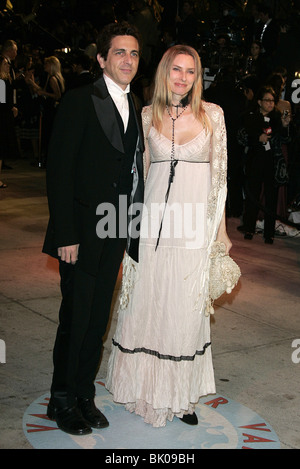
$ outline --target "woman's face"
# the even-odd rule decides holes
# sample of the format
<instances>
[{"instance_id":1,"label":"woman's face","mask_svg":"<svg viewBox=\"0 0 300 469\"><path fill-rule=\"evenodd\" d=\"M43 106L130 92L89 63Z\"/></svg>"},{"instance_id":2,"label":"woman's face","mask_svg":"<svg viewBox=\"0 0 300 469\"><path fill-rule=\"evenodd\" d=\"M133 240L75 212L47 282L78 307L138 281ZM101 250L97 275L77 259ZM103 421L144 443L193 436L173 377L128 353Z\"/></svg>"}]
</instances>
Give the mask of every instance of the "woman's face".
<instances>
[{"instance_id":1,"label":"woman's face","mask_svg":"<svg viewBox=\"0 0 300 469\"><path fill-rule=\"evenodd\" d=\"M7 74L9 74L10 70L10 65L7 60L8 59L4 58L1 64L1 72Z\"/></svg>"},{"instance_id":2,"label":"woman's face","mask_svg":"<svg viewBox=\"0 0 300 469\"><path fill-rule=\"evenodd\" d=\"M254 43L251 46L251 54L253 57L257 57L259 55L260 51L260 46L258 44Z\"/></svg>"},{"instance_id":3,"label":"woman's face","mask_svg":"<svg viewBox=\"0 0 300 469\"><path fill-rule=\"evenodd\" d=\"M169 78L169 82L172 94L177 96L181 99L188 94L192 87L194 83L195 79L195 65L193 57L189 55L185 54L178 54L175 58L171 66Z\"/></svg>"},{"instance_id":4,"label":"woman's face","mask_svg":"<svg viewBox=\"0 0 300 469\"><path fill-rule=\"evenodd\" d=\"M28 57L28 62L26 66L26 69L29 70L32 68L33 62L32 57Z\"/></svg>"},{"instance_id":5,"label":"woman's face","mask_svg":"<svg viewBox=\"0 0 300 469\"><path fill-rule=\"evenodd\" d=\"M261 113L264 115L268 114L270 112L274 109L275 103L274 97L271 93L267 93L263 96L262 100L258 100L258 105L259 103Z\"/></svg>"}]
</instances>

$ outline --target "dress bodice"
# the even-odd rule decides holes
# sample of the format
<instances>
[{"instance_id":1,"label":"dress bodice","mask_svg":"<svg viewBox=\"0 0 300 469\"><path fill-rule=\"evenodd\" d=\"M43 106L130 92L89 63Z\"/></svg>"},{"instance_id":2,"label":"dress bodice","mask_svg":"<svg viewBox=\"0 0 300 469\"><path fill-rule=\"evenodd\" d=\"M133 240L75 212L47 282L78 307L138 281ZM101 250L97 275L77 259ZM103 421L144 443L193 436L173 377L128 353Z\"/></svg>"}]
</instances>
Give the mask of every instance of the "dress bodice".
<instances>
[{"instance_id":1,"label":"dress bodice","mask_svg":"<svg viewBox=\"0 0 300 469\"><path fill-rule=\"evenodd\" d=\"M198 135L188 142L184 144L175 144L175 159L194 162L209 162L211 134L203 129ZM149 145L151 162L166 161L171 159L172 142L168 138L161 134L152 126L149 133L148 140Z\"/></svg>"}]
</instances>

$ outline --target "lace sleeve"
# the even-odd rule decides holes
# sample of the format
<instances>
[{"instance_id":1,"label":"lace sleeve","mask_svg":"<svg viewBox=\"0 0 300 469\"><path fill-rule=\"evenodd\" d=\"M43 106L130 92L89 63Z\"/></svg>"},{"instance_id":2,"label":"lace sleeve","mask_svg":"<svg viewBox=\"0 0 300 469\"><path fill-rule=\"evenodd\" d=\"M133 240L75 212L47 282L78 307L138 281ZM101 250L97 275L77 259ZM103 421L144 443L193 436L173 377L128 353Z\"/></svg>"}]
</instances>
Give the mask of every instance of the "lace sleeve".
<instances>
[{"instance_id":1,"label":"lace sleeve","mask_svg":"<svg viewBox=\"0 0 300 469\"><path fill-rule=\"evenodd\" d=\"M212 127L211 156L211 188L208 201L208 217L213 223L215 232L217 228L223 213L224 205L224 192L226 195L227 189L227 140L224 116L222 109L217 105L210 103L205 103L205 109L211 121Z\"/></svg>"}]
</instances>

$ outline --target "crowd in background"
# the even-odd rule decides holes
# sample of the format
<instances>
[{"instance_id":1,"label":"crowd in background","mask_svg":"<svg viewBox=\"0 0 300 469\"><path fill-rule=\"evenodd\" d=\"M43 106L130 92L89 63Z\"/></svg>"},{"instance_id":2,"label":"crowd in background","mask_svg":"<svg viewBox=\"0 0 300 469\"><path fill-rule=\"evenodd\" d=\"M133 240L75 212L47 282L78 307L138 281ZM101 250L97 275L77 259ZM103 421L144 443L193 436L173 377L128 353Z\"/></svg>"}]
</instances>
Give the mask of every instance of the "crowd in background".
<instances>
[{"instance_id":1,"label":"crowd in background","mask_svg":"<svg viewBox=\"0 0 300 469\"><path fill-rule=\"evenodd\" d=\"M39 166L44 166L47 159L47 147L56 110L64 93L69 89L86 84L96 79L100 71L96 59L96 39L101 28L107 23L125 19L137 26L142 37L143 45L139 70L131 87L145 105L151 101L151 93L156 67L164 51L173 44L184 43L191 45L198 51L202 61L204 98L221 106L224 111L228 136L228 194L227 211L229 216L241 216L243 211L244 187L244 169L247 145L238 140L243 115L255 102L257 93L262 85L269 84L276 92L276 106L281 106L283 101L288 103L291 120L289 127L289 138L285 145L285 155L289 176L285 184L284 209L279 209L282 219L287 218L287 207L300 206L300 172L299 101L300 95L294 87L300 77L299 21L300 17L300 1L273 1L262 4L258 2L218 1L133 0L111 1L63 1L33 2L25 1L12 2L13 9L7 8L7 2L0 2L0 37L2 45L0 67L0 78L7 83L7 104L10 118L1 104L1 119L0 144L0 187L7 187L1 180L1 161L9 167L9 159L33 155ZM14 127L15 141L10 140Z\"/></svg>"}]
</instances>

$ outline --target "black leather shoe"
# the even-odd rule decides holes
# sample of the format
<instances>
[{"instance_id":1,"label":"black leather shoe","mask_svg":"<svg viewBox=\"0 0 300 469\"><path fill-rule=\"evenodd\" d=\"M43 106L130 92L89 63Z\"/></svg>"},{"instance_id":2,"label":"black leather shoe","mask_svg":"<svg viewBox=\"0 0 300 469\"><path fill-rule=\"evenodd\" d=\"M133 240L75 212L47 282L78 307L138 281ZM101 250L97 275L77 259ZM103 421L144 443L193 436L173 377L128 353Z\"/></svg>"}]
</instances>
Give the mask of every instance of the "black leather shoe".
<instances>
[{"instance_id":1,"label":"black leather shoe","mask_svg":"<svg viewBox=\"0 0 300 469\"><path fill-rule=\"evenodd\" d=\"M50 420L55 420L58 427L63 431L69 434L76 435L86 435L92 433L91 426L86 422L77 406L66 408L60 409L56 409L51 405L49 403L47 410L47 415Z\"/></svg>"},{"instance_id":2,"label":"black leather shoe","mask_svg":"<svg viewBox=\"0 0 300 469\"><path fill-rule=\"evenodd\" d=\"M244 236L244 239L251 240L252 240L253 236L253 234L249 232L246 232Z\"/></svg>"},{"instance_id":3,"label":"black leather shoe","mask_svg":"<svg viewBox=\"0 0 300 469\"><path fill-rule=\"evenodd\" d=\"M95 406L94 399L82 398L77 399L78 404L78 408L79 408L84 418L91 427L96 428L104 428L109 426L109 422L99 409Z\"/></svg>"},{"instance_id":4,"label":"black leather shoe","mask_svg":"<svg viewBox=\"0 0 300 469\"><path fill-rule=\"evenodd\" d=\"M189 425L197 425L198 423L198 419L196 413L194 412L193 414L189 414L183 415L183 416L180 420Z\"/></svg>"},{"instance_id":5,"label":"black leather shoe","mask_svg":"<svg viewBox=\"0 0 300 469\"><path fill-rule=\"evenodd\" d=\"M55 420L55 409L54 407L50 402L47 407L47 417L51 420Z\"/></svg>"},{"instance_id":6,"label":"black leather shoe","mask_svg":"<svg viewBox=\"0 0 300 469\"><path fill-rule=\"evenodd\" d=\"M274 241L273 238L265 238L264 242L267 244L273 244Z\"/></svg>"}]
</instances>

